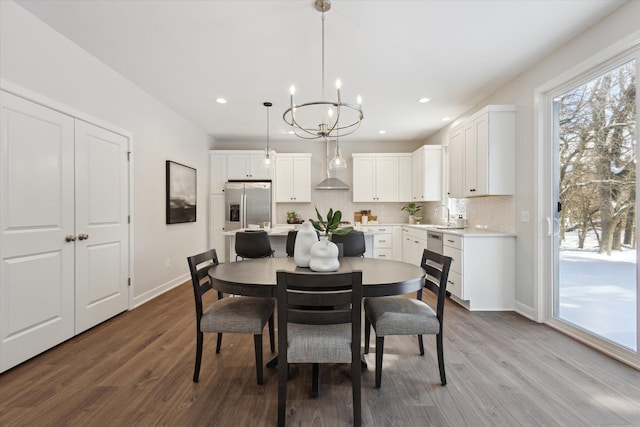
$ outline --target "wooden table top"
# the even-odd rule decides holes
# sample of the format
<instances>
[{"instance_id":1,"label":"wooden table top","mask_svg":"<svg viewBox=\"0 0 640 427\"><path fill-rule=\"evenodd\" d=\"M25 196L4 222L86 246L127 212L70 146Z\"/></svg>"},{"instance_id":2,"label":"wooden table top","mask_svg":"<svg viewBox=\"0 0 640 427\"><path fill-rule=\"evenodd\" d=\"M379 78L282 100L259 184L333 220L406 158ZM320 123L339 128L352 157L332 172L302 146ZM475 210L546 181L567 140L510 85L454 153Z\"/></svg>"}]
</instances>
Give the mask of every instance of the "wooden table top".
<instances>
[{"instance_id":1,"label":"wooden table top","mask_svg":"<svg viewBox=\"0 0 640 427\"><path fill-rule=\"evenodd\" d=\"M254 296L274 296L276 287L276 270L282 270L313 273L310 269L297 267L293 258L264 258L224 263L211 268L209 272L214 288L226 293ZM363 274L363 296L367 297L396 295L414 292L422 288L424 281L425 271L419 266L398 261L370 258L356 258L346 257L340 259L340 267L337 272L342 273L354 270L361 270Z\"/></svg>"}]
</instances>

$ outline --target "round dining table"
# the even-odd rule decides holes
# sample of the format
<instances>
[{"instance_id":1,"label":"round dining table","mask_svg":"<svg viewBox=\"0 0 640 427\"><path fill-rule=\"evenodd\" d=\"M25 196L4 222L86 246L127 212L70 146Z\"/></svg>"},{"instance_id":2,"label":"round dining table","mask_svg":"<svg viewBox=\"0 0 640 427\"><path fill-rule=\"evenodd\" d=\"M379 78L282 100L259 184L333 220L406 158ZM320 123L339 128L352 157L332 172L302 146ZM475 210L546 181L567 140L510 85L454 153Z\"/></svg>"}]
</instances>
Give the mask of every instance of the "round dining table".
<instances>
[{"instance_id":1,"label":"round dining table","mask_svg":"<svg viewBox=\"0 0 640 427\"><path fill-rule=\"evenodd\" d=\"M224 263L210 268L208 272L213 288L221 292L238 295L266 297L275 297L277 284L276 272L280 270L312 273L311 268L297 267L293 258L263 258ZM425 272L420 266L398 261L372 258L350 257L339 258L340 266L336 273L343 273L355 270L362 270L362 289L363 297L375 297L405 294L418 291L424 286ZM277 363L277 355L266 364L273 369ZM367 363L362 357L362 367L367 369ZM315 388L313 392L317 395Z\"/></svg>"},{"instance_id":2,"label":"round dining table","mask_svg":"<svg viewBox=\"0 0 640 427\"><path fill-rule=\"evenodd\" d=\"M208 273L211 279L213 288L224 293L251 296L274 297L276 292L276 271L281 270L293 272L313 272L309 268L297 267L292 257L285 258L263 258L223 263L209 269ZM371 258L345 257L339 259L340 266L336 273L343 273L355 270L362 270L363 297L373 297L406 294L420 290L424 284L425 271L419 266L399 261Z\"/></svg>"}]
</instances>

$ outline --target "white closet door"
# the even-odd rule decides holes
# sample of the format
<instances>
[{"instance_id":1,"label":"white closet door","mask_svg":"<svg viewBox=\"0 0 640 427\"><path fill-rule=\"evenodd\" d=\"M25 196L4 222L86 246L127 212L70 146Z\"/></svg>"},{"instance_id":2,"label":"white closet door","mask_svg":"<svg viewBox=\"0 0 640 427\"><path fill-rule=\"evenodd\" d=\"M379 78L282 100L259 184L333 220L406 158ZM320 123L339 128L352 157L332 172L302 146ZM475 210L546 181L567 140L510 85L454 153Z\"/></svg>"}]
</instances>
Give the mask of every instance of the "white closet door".
<instances>
[{"instance_id":1,"label":"white closet door","mask_svg":"<svg viewBox=\"0 0 640 427\"><path fill-rule=\"evenodd\" d=\"M75 333L79 333L127 309L128 305L128 249L128 163L127 158L128 138L76 119L75 135L76 153L76 236L76 312Z\"/></svg>"},{"instance_id":2,"label":"white closet door","mask_svg":"<svg viewBox=\"0 0 640 427\"><path fill-rule=\"evenodd\" d=\"M74 241L66 242L65 237L74 235L74 136L73 118L4 92L0 92L0 232L0 372L5 370L73 336L74 332Z\"/></svg>"}]
</instances>

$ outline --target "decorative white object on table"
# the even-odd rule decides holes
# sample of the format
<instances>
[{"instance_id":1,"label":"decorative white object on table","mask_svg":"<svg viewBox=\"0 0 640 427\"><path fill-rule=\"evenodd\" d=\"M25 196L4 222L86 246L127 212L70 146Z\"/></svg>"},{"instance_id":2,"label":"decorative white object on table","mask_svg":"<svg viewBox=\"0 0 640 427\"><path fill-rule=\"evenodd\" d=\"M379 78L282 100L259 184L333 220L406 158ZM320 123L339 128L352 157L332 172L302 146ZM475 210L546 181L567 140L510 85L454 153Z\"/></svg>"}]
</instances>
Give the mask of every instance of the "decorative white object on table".
<instances>
[{"instance_id":1,"label":"decorative white object on table","mask_svg":"<svg viewBox=\"0 0 640 427\"><path fill-rule=\"evenodd\" d=\"M311 255L309 266L311 270L318 272L328 272L337 271L340 265L338 260L339 250L336 244L328 240L328 236L321 236L319 241L313 244L311 247L310 255Z\"/></svg>"},{"instance_id":2,"label":"decorative white object on table","mask_svg":"<svg viewBox=\"0 0 640 427\"><path fill-rule=\"evenodd\" d=\"M294 250L294 261L298 267L309 267L311 254L311 249L312 245L318 242L318 237L310 222L304 222L296 235Z\"/></svg>"}]
</instances>

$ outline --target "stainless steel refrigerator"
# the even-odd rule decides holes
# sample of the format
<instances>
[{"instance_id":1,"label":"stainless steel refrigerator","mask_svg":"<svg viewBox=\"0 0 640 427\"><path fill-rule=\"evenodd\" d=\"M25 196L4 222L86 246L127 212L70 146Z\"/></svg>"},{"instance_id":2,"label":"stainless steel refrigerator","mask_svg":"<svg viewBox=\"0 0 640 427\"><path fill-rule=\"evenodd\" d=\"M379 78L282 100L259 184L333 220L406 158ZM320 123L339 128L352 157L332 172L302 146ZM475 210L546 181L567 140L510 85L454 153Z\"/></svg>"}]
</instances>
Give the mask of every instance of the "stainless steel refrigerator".
<instances>
[{"instance_id":1,"label":"stainless steel refrigerator","mask_svg":"<svg viewBox=\"0 0 640 427\"><path fill-rule=\"evenodd\" d=\"M271 222L272 187L272 183L268 181L259 182L255 181L250 182L228 181L225 186L225 231L233 230L243 228L247 228L251 225L256 225L262 227L264 222Z\"/></svg>"}]
</instances>

